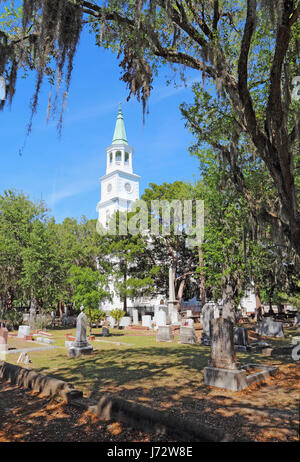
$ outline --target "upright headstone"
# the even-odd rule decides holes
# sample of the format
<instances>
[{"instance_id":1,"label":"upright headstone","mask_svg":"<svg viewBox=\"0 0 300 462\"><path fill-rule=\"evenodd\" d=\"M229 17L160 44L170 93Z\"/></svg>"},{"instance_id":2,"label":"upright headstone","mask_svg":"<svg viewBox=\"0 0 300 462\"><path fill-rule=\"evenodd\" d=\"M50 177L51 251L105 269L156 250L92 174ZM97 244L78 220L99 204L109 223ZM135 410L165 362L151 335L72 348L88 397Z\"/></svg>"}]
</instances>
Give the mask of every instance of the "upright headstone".
<instances>
[{"instance_id":1,"label":"upright headstone","mask_svg":"<svg viewBox=\"0 0 300 462\"><path fill-rule=\"evenodd\" d=\"M111 316L109 316L108 319L109 324L111 328L114 328L116 324L116 323L115 319Z\"/></svg>"},{"instance_id":2,"label":"upright headstone","mask_svg":"<svg viewBox=\"0 0 300 462\"><path fill-rule=\"evenodd\" d=\"M293 325L297 327L298 326L300 326L300 316L295 316Z\"/></svg>"},{"instance_id":3,"label":"upright headstone","mask_svg":"<svg viewBox=\"0 0 300 462\"><path fill-rule=\"evenodd\" d=\"M169 291L168 308L168 312L170 322L172 318L174 312L178 313L177 307L178 301L176 300L175 293L174 280L173 269L171 266L169 269Z\"/></svg>"},{"instance_id":4,"label":"upright headstone","mask_svg":"<svg viewBox=\"0 0 300 462\"><path fill-rule=\"evenodd\" d=\"M24 338L25 336L29 336L30 334L30 326L25 325L21 325L20 327L19 325L18 332L18 338Z\"/></svg>"},{"instance_id":5,"label":"upright headstone","mask_svg":"<svg viewBox=\"0 0 300 462\"><path fill-rule=\"evenodd\" d=\"M150 315L145 315L143 316L142 317L142 325L143 327L147 327L151 329L152 327L152 319Z\"/></svg>"},{"instance_id":6,"label":"upright headstone","mask_svg":"<svg viewBox=\"0 0 300 462\"><path fill-rule=\"evenodd\" d=\"M234 346L233 324L229 319L217 318L219 319L212 320L210 324L211 346L211 356L209 364L212 367L220 368L225 369L237 369L235 351Z\"/></svg>"},{"instance_id":7,"label":"upright headstone","mask_svg":"<svg viewBox=\"0 0 300 462\"><path fill-rule=\"evenodd\" d=\"M268 376L276 372L277 368L266 366L261 367L260 365L250 364L238 368L234 348L234 339L233 322L229 319L219 318L211 321L211 355L209 365L204 368L204 381L206 385L222 388L234 391L238 391L247 388L250 384L263 380ZM253 370L254 367L261 370L257 373L247 375L247 370Z\"/></svg>"},{"instance_id":8,"label":"upright headstone","mask_svg":"<svg viewBox=\"0 0 300 462\"><path fill-rule=\"evenodd\" d=\"M158 329L156 339L157 342L173 342L174 340L174 336L172 332L170 324L166 326L159 326Z\"/></svg>"},{"instance_id":9,"label":"upright headstone","mask_svg":"<svg viewBox=\"0 0 300 462\"><path fill-rule=\"evenodd\" d=\"M208 302L203 306L202 313L202 318L203 330L202 334L201 343L203 345L210 345L210 323L214 318L215 304L212 302Z\"/></svg>"},{"instance_id":10,"label":"upright headstone","mask_svg":"<svg viewBox=\"0 0 300 462\"><path fill-rule=\"evenodd\" d=\"M139 324L138 315L138 311L137 309L133 309L132 311L133 319L132 323L133 325L137 325Z\"/></svg>"},{"instance_id":11,"label":"upright headstone","mask_svg":"<svg viewBox=\"0 0 300 462\"><path fill-rule=\"evenodd\" d=\"M166 314L164 310L160 309L156 315L155 322L157 327L164 326L167 324L167 318Z\"/></svg>"},{"instance_id":12,"label":"upright headstone","mask_svg":"<svg viewBox=\"0 0 300 462\"><path fill-rule=\"evenodd\" d=\"M108 337L110 335L109 330L107 327L103 326L102 329L102 336L104 337Z\"/></svg>"},{"instance_id":13,"label":"upright headstone","mask_svg":"<svg viewBox=\"0 0 300 462\"><path fill-rule=\"evenodd\" d=\"M177 311L173 310L171 314L170 319L172 325L180 325L179 315L177 309L175 310Z\"/></svg>"},{"instance_id":14,"label":"upright headstone","mask_svg":"<svg viewBox=\"0 0 300 462\"><path fill-rule=\"evenodd\" d=\"M246 350L248 346L248 333L246 329L241 327L234 327L234 343L235 347L239 347L235 349L241 349Z\"/></svg>"},{"instance_id":15,"label":"upright headstone","mask_svg":"<svg viewBox=\"0 0 300 462\"><path fill-rule=\"evenodd\" d=\"M87 318L84 312L84 308L82 305L80 308L81 312L77 318L76 331L76 337L75 341L69 350L69 357L75 357L79 356L83 354L91 354L93 350L92 346L87 340L86 332L87 324Z\"/></svg>"},{"instance_id":16,"label":"upright headstone","mask_svg":"<svg viewBox=\"0 0 300 462\"><path fill-rule=\"evenodd\" d=\"M119 327L128 327L131 323L131 317L129 316L122 316L124 317L120 320Z\"/></svg>"},{"instance_id":17,"label":"upright headstone","mask_svg":"<svg viewBox=\"0 0 300 462\"><path fill-rule=\"evenodd\" d=\"M0 331L0 352L4 352L8 351L8 331L6 327L3 327L3 325L1 322Z\"/></svg>"},{"instance_id":18,"label":"upright headstone","mask_svg":"<svg viewBox=\"0 0 300 462\"><path fill-rule=\"evenodd\" d=\"M30 305L29 314L29 326L32 328L36 327L35 326L35 321L37 312L38 304L36 298L33 298L31 301Z\"/></svg>"},{"instance_id":19,"label":"upright headstone","mask_svg":"<svg viewBox=\"0 0 300 462\"><path fill-rule=\"evenodd\" d=\"M180 333L178 339L178 343L189 344L197 344L198 342L197 337L195 331L193 327L185 326L181 326L180 329Z\"/></svg>"}]
</instances>

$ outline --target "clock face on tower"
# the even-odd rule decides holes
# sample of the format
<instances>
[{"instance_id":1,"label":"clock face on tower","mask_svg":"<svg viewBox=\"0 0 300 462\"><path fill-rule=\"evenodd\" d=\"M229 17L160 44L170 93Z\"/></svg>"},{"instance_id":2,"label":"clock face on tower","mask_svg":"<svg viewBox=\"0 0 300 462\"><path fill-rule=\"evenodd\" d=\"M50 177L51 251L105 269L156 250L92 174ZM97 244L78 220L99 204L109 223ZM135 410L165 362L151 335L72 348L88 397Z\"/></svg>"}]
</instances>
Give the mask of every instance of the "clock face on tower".
<instances>
[{"instance_id":1,"label":"clock face on tower","mask_svg":"<svg viewBox=\"0 0 300 462\"><path fill-rule=\"evenodd\" d=\"M130 193L132 191L132 187L130 183L128 182L126 182L124 186L124 187L126 191L126 192Z\"/></svg>"}]
</instances>

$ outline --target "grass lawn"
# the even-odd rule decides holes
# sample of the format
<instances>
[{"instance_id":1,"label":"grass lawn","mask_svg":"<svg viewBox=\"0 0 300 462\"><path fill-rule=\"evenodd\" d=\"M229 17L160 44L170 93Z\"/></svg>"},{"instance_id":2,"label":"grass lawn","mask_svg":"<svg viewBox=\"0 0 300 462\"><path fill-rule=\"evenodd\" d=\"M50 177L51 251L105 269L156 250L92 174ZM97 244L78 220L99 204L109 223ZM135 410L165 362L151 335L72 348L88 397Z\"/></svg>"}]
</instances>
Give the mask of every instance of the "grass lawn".
<instances>
[{"instance_id":1,"label":"grass lawn","mask_svg":"<svg viewBox=\"0 0 300 462\"><path fill-rule=\"evenodd\" d=\"M68 381L83 392L85 396L96 400L106 391L133 401L138 401L150 406L162 409L168 409L172 412L192 415L204 423L217 427L222 427L238 436L260 441L296 440L298 428L299 384L299 363L293 361L290 355L267 357L257 352L237 353L237 359L241 364L250 363L279 365L279 374L260 385L255 385L241 392L231 392L226 390L207 387L203 381L203 369L208 363L211 347L177 344L176 334L174 343L156 343L155 333L130 330L109 329L112 335L108 338L100 337L100 329L94 329L93 334L97 337L92 343L94 350L92 356L82 356L78 358L68 358L67 349L61 348L45 351L33 351L29 353L31 361L29 367L48 375ZM75 329L57 329L47 329L53 336L56 346L64 347L66 331L75 335ZM261 339L276 346L286 346L291 344L288 335L300 335L294 328L285 329L286 339ZM19 354L8 354L6 361L16 364ZM9 347L18 348L20 340L9 338ZM35 343L24 342L28 348Z\"/></svg>"}]
</instances>

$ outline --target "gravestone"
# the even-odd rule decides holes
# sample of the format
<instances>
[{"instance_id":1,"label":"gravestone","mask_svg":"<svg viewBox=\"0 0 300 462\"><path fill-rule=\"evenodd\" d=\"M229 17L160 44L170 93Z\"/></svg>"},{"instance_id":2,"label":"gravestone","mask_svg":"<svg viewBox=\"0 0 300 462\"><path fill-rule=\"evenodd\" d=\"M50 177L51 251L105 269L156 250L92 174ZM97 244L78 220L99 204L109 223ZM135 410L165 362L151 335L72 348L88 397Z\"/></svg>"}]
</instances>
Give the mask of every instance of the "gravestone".
<instances>
[{"instance_id":1,"label":"gravestone","mask_svg":"<svg viewBox=\"0 0 300 462\"><path fill-rule=\"evenodd\" d=\"M261 382L278 370L278 367L264 365L262 366L255 364L247 364L238 368L234 348L233 324L229 319L219 318L211 321L211 357L208 366L204 368L204 381L206 385L227 389L233 391L238 391L247 388L250 384Z\"/></svg>"},{"instance_id":2,"label":"gravestone","mask_svg":"<svg viewBox=\"0 0 300 462\"><path fill-rule=\"evenodd\" d=\"M29 313L23 313L22 318L22 320L24 323L27 322L29 323L29 319L30 315Z\"/></svg>"},{"instance_id":3,"label":"gravestone","mask_svg":"<svg viewBox=\"0 0 300 462\"><path fill-rule=\"evenodd\" d=\"M157 327L164 326L167 324L167 318L166 313L165 311L160 309L157 313L155 318L155 322Z\"/></svg>"},{"instance_id":4,"label":"gravestone","mask_svg":"<svg viewBox=\"0 0 300 462\"><path fill-rule=\"evenodd\" d=\"M111 316L110 316L106 319L108 319L109 324L111 328L114 328L116 324L116 323L115 319Z\"/></svg>"},{"instance_id":5,"label":"gravestone","mask_svg":"<svg viewBox=\"0 0 300 462\"><path fill-rule=\"evenodd\" d=\"M246 351L249 344L248 341L248 333L246 329L241 327L234 327L234 341L235 349L238 350Z\"/></svg>"},{"instance_id":6,"label":"gravestone","mask_svg":"<svg viewBox=\"0 0 300 462\"><path fill-rule=\"evenodd\" d=\"M132 323L133 325L137 325L139 324L138 315L138 311L137 309L133 309L132 311L133 319Z\"/></svg>"},{"instance_id":7,"label":"gravestone","mask_svg":"<svg viewBox=\"0 0 300 462\"><path fill-rule=\"evenodd\" d=\"M182 326L180 328L180 333L178 339L178 343L187 344L197 344L198 342L195 332L194 327Z\"/></svg>"},{"instance_id":8,"label":"gravestone","mask_svg":"<svg viewBox=\"0 0 300 462\"><path fill-rule=\"evenodd\" d=\"M3 325L1 322L0 331L0 352L4 352L8 351L8 345L7 341L8 337L8 331L6 327L3 327Z\"/></svg>"},{"instance_id":9,"label":"gravestone","mask_svg":"<svg viewBox=\"0 0 300 462\"><path fill-rule=\"evenodd\" d=\"M151 329L152 327L152 319L150 315L145 315L143 316L142 317L142 325L143 327L147 327Z\"/></svg>"},{"instance_id":10,"label":"gravestone","mask_svg":"<svg viewBox=\"0 0 300 462\"><path fill-rule=\"evenodd\" d=\"M174 314L172 314L176 312L178 317L178 312L177 308L178 302L176 299L175 293L174 278L173 269L171 266L169 269L169 289L168 308L168 312L169 320L167 320L167 323L171 321Z\"/></svg>"},{"instance_id":11,"label":"gravestone","mask_svg":"<svg viewBox=\"0 0 300 462\"><path fill-rule=\"evenodd\" d=\"M214 318L215 307L215 303L213 302L208 302L203 306L202 313L202 317L203 331L201 340L201 344L204 345L210 345L210 323Z\"/></svg>"},{"instance_id":12,"label":"gravestone","mask_svg":"<svg viewBox=\"0 0 300 462\"><path fill-rule=\"evenodd\" d=\"M219 318L211 321L211 358L209 364L212 368L213 367L228 369L236 369L236 358L234 349L234 345L233 324L229 319Z\"/></svg>"},{"instance_id":13,"label":"gravestone","mask_svg":"<svg viewBox=\"0 0 300 462\"><path fill-rule=\"evenodd\" d=\"M238 370L234 348L233 323L228 319L218 318L211 321L211 355L209 365L204 368L204 381L206 385L223 388L236 391L247 387L247 376L245 370Z\"/></svg>"},{"instance_id":14,"label":"gravestone","mask_svg":"<svg viewBox=\"0 0 300 462\"><path fill-rule=\"evenodd\" d=\"M173 342L174 340L174 336L170 325L166 325L168 326L160 326L159 325L157 334L156 339L157 342Z\"/></svg>"},{"instance_id":15,"label":"gravestone","mask_svg":"<svg viewBox=\"0 0 300 462\"><path fill-rule=\"evenodd\" d=\"M274 319L270 317L266 317L268 318L265 318L261 321L257 323L256 332L260 335L268 337L284 337L283 327L282 322L278 322L274 321Z\"/></svg>"},{"instance_id":16,"label":"gravestone","mask_svg":"<svg viewBox=\"0 0 300 462\"><path fill-rule=\"evenodd\" d=\"M80 308L81 312L77 318L76 329L76 337L75 341L68 351L69 357L76 357L84 354L91 354L93 350L92 346L87 340L86 332L87 322L87 318L84 312L84 308L82 305Z\"/></svg>"},{"instance_id":17,"label":"gravestone","mask_svg":"<svg viewBox=\"0 0 300 462\"><path fill-rule=\"evenodd\" d=\"M18 333L17 337L20 338L24 338L25 336L29 336L30 334L30 326L24 325L20 325L18 329Z\"/></svg>"},{"instance_id":18,"label":"gravestone","mask_svg":"<svg viewBox=\"0 0 300 462\"><path fill-rule=\"evenodd\" d=\"M175 310L177 311L174 310L171 312L170 319L172 325L180 325L179 316L177 309Z\"/></svg>"},{"instance_id":19,"label":"gravestone","mask_svg":"<svg viewBox=\"0 0 300 462\"><path fill-rule=\"evenodd\" d=\"M300 326L300 316L295 316L293 325L296 326Z\"/></svg>"},{"instance_id":20,"label":"gravestone","mask_svg":"<svg viewBox=\"0 0 300 462\"><path fill-rule=\"evenodd\" d=\"M110 336L109 329L107 327L103 326L102 329L102 335L103 337L107 337Z\"/></svg>"},{"instance_id":21,"label":"gravestone","mask_svg":"<svg viewBox=\"0 0 300 462\"><path fill-rule=\"evenodd\" d=\"M131 317L129 316L125 316L120 320L119 327L128 327L131 323Z\"/></svg>"}]
</instances>

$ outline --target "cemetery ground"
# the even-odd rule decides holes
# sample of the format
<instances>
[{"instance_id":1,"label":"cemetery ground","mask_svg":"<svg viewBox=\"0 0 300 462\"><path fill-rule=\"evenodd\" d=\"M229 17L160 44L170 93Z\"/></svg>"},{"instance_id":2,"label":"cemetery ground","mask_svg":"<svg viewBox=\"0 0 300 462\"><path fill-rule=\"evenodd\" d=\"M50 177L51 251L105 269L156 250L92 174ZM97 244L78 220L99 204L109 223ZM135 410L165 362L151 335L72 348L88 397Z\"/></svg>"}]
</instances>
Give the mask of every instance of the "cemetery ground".
<instances>
[{"instance_id":1,"label":"cemetery ground","mask_svg":"<svg viewBox=\"0 0 300 462\"><path fill-rule=\"evenodd\" d=\"M189 416L210 428L220 428L232 435L236 440L268 442L285 441L299 441L299 388L300 370L299 365L284 348L291 345L291 336L300 335L294 327L285 328L285 338L260 338L276 348L282 347L282 354L267 356L258 351L237 352L237 360L242 364L250 363L274 365L280 366L275 376L239 392L205 386L203 379L203 368L207 366L210 355L210 346L178 344L176 331L174 343L156 343L155 331L142 331L131 329L110 329L112 336L104 338L100 336L101 329L92 329L96 340L91 341L94 350L92 355L69 359L65 346L66 332L75 335L75 329L54 328L46 330L52 334L55 341L51 349L39 349L48 346L10 337L8 343L10 353L5 360L16 365L20 353L13 353L14 349L31 348L29 355L31 362L27 367L45 375L64 380L83 392L84 397L96 401L106 393L177 415ZM2 381L0 385L0 416L8 420L8 428L13 427L14 419L18 421L14 432L10 433L0 423L0 441L60 441L78 440L79 430L83 428L85 441L176 441L130 428L120 423L105 423L58 400L20 389ZM256 341L258 336L252 327L248 332L250 341ZM66 430L57 433L56 422ZM196 324L197 337L201 338L201 331ZM4 413L11 405L13 413Z\"/></svg>"}]
</instances>

